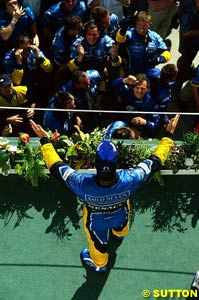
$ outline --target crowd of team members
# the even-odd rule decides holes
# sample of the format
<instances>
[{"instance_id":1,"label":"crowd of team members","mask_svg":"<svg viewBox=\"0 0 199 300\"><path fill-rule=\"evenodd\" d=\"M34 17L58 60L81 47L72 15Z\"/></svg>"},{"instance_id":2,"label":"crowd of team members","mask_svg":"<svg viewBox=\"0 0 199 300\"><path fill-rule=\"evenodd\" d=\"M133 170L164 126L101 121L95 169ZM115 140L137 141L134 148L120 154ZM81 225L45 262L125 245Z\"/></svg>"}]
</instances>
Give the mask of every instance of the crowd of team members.
<instances>
[{"instance_id":1,"label":"crowd of team members","mask_svg":"<svg viewBox=\"0 0 199 300\"><path fill-rule=\"evenodd\" d=\"M62 134L70 135L75 131L74 124L86 132L92 131L96 127L105 127L111 123L111 134L120 127L125 127L121 134L126 137L130 136L147 138L156 137L169 120L166 112L172 100L172 89L186 99L183 103L187 103L187 89L189 92L189 98L193 96L194 102L194 112L199 110L198 92L199 80L199 68L195 68L195 74L191 83L189 83L184 94L181 88L185 78L182 64L184 51L179 59L181 67L179 71L177 65L169 63L170 57L170 43L165 39L169 31L169 25L162 38L157 32L150 29L153 23L152 15L145 11L135 12L135 1L125 0L121 1L119 17L101 5L102 1L87 1L73 0L51 1L28 1L2 0L0 14L0 106L6 107L0 111L0 129L3 135L15 135L24 130L32 134L28 119L32 118L53 132L56 128ZM180 8L182 12L186 2L195 6L191 15L198 13L198 0L183 0ZM55 110L38 111L34 108L50 108ZM194 55L192 55L192 61L186 64L186 68L192 69L191 65ZM115 112L111 114L96 112L99 110ZM23 110L15 110L19 105ZM187 79L191 79L191 71ZM14 111L7 108L15 107ZM71 111L63 112L64 108ZM127 135L123 132L132 132ZM124 114L120 111L129 112ZM31 7L27 5L33 3ZM191 90L195 88L195 93Z\"/></svg>"}]
</instances>

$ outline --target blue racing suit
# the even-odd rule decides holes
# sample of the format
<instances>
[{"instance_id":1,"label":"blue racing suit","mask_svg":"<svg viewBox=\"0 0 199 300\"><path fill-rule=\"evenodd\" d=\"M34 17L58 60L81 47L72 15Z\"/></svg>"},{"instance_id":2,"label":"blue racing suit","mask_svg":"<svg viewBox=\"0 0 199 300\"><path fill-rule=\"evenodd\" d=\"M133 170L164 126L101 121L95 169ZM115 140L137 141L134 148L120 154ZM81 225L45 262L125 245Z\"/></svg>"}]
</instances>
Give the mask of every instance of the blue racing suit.
<instances>
[{"instance_id":1,"label":"blue racing suit","mask_svg":"<svg viewBox=\"0 0 199 300\"><path fill-rule=\"evenodd\" d=\"M80 90L75 87L71 79L70 81L69 81L64 85L60 88L61 91L68 92L72 94L74 96L75 100L75 104L77 109L92 109L92 106L98 93L98 88L100 81L101 78L99 73L95 70L89 70L85 72L88 76L90 80L90 86L88 89L84 90Z\"/></svg>"},{"instance_id":2,"label":"blue racing suit","mask_svg":"<svg viewBox=\"0 0 199 300\"><path fill-rule=\"evenodd\" d=\"M76 116L74 113L68 112L61 112L57 113L54 111L52 111L46 110L43 117L43 126L45 130L51 130L53 133L56 129L61 135L64 135L71 136L73 132L74 134L75 128L74 130L74 125L76 125L76 119L75 121ZM54 103L55 97L54 97L50 99L48 106L48 108L55 108L54 105Z\"/></svg>"},{"instance_id":3,"label":"blue racing suit","mask_svg":"<svg viewBox=\"0 0 199 300\"><path fill-rule=\"evenodd\" d=\"M95 178L95 174L81 173L78 172L67 165L60 159L53 146L46 137L40 140L42 144L41 149L44 159L48 168L52 174L65 183L65 185L81 199L85 203L83 211L83 218L84 228L89 244L90 255L94 264L100 267L106 266L108 261L107 245L110 229L114 235L121 237L127 234L129 230L130 214L130 203L129 199L135 192L152 174L160 169L162 164L166 159L173 142L170 138L163 137L151 156L141 162L134 168L125 169L117 172L117 181L114 185L106 187L97 184Z\"/></svg>"},{"instance_id":4,"label":"blue racing suit","mask_svg":"<svg viewBox=\"0 0 199 300\"><path fill-rule=\"evenodd\" d=\"M71 72L76 71L74 70L79 69L85 71L91 69L91 68L97 70L100 74L104 74L104 69L107 65L107 59L111 52L112 45L114 41L112 38L106 35L102 35L99 39L96 45L90 46L92 45L89 45L84 37L80 37L76 39L76 40L72 45L70 49L70 59L71 59L68 66ZM82 62L80 63L77 62L76 58L78 55L78 44L82 45L84 49L84 57Z\"/></svg>"},{"instance_id":5,"label":"blue racing suit","mask_svg":"<svg viewBox=\"0 0 199 300\"><path fill-rule=\"evenodd\" d=\"M77 37L72 38L66 37L64 33L65 29L65 26L62 26L56 33L52 42L51 47L52 54L54 61L57 64L55 65L60 65L67 62L69 60L70 56L70 48L73 43Z\"/></svg>"},{"instance_id":6,"label":"blue racing suit","mask_svg":"<svg viewBox=\"0 0 199 300\"><path fill-rule=\"evenodd\" d=\"M130 118L139 116L145 119L146 119L146 125L142 126L137 126L133 125L134 128L139 131L142 137L153 137L160 125L161 116L156 112L160 111L159 106L154 100L149 92L146 92L146 93L143 99L138 99L134 96L132 88L123 83L123 78L119 78L114 81L113 80L112 86L113 90L121 97L127 110L137 112ZM153 111L156 113L152 114L144 114L145 111ZM140 111L141 113L138 112Z\"/></svg>"},{"instance_id":7,"label":"blue racing suit","mask_svg":"<svg viewBox=\"0 0 199 300\"><path fill-rule=\"evenodd\" d=\"M50 28L56 31L57 30L64 25L64 22L66 17L74 15L74 16L78 16L82 19L84 19L86 12L86 5L84 1L77 0L77 2L74 8L71 12L67 12L62 9L62 3L61 1L52 6L47 10L44 12L39 21L39 26L44 30L44 34L47 28L50 29Z\"/></svg>"},{"instance_id":8,"label":"blue racing suit","mask_svg":"<svg viewBox=\"0 0 199 300\"><path fill-rule=\"evenodd\" d=\"M159 63L163 63L168 62L171 56L169 51L167 51L167 47L162 38L162 37L152 30L148 30L148 33L146 37L144 37L138 34L135 28L130 28L125 35L121 35L121 30L118 31L116 35L116 40L119 44L123 44L126 50L128 58L127 74L131 74L135 75L139 73L146 73L148 77L159 77L160 73L159 69L155 68Z\"/></svg>"},{"instance_id":9,"label":"blue racing suit","mask_svg":"<svg viewBox=\"0 0 199 300\"><path fill-rule=\"evenodd\" d=\"M119 28L119 20L117 15L111 13L110 16L110 24L108 28L99 27L100 29L101 34L103 35L107 35L114 39L115 39L116 33Z\"/></svg>"}]
</instances>

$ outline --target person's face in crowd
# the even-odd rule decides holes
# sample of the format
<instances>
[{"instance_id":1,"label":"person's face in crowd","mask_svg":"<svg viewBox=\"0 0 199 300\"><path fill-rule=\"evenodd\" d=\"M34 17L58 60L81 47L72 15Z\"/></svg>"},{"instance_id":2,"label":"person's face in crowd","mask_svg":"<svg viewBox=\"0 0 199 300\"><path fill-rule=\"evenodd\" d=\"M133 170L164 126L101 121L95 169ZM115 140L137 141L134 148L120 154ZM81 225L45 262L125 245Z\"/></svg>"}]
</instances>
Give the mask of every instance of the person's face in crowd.
<instances>
[{"instance_id":1,"label":"person's face in crowd","mask_svg":"<svg viewBox=\"0 0 199 300\"><path fill-rule=\"evenodd\" d=\"M106 17L105 17L100 21L100 25L104 28L108 28L110 25L110 16L111 15L107 14Z\"/></svg>"},{"instance_id":2,"label":"person's face in crowd","mask_svg":"<svg viewBox=\"0 0 199 300\"><path fill-rule=\"evenodd\" d=\"M69 29L67 32L67 36L68 38L72 38L80 34L83 24L81 22L78 27L77 25L77 27L73 29Z\"/></svg>"},{"instance_id":3,"label":"person's face in crowd","mask_svg":"<svg viewBox=\"0 0 199 300\"><path fill-rule=\"evenodd\" d=\"M14 0L11 0L7 2L5 6L5 8L6 12L8 12L11 16L13 13L13 11L15 11L20 8L19 7L18 1Z\"/></svg>"},{"instance_id":4,"label":"person's face in crowd","mask_svg":"<svg viewBox=\"0 0 199 300\"><path fill-rule=\"evenodd\" d=\"M12 97L13 93L13 84L8 84L10 85L2 86L0 88L0 93L3 97L8 98L8 99Z\"/></svg>"},{"instance_id":5,"label":"person's face in crowd","mask_svg":"<svg viewBox=\"0 0 199 300\"><path fill-rule=\"evenodd\" d=\"M83 90L85 90L89 88L90 86L90 80L86 73L84 75L79 78L78 87L78 89Z\"/></svg>"},{"instance_id":6,"label":"person's face in crowd","mask_svg":"<svg viewBox=\"0 0 199 300\"><path fill-rule=\"evenodd\" d=\"M176 78L178 74L178 68L179 67L175 66L175 71L174 69L175 74L172 79L173 81L177 79Z\"/></svg>"},{"instance_id":7,"label":"person's face in crowd","mask_svg":"<svg viewBox=\"0 0 199 300\"><path fill-rule=\"evenodd\" d=\"M147 86L147 82L148 81L144 80L143 81L138 83L133 87L133 91L135 98L139 99L143 99L146 93L148 88Z\"/></svg>"},{"instance_id":8,"label":"person's face in crowd","mask_svg":"<svg viewBox=\"0 0 199 300\"><path fill-rule=\"evenodd\" d=\"M93 45L95 45L98 41L100 34L99 36L99 32L98 28L95 28L91 29L87 29L85 37L87 42L88 42L88 44L92 46Z\"/></svg>"},{"instance_id":9,"label":"person's face in crowd","mask_svg":"<svg viewBox=\"0 0 199 300\"><path fill-rule=\"evenodd\" d=\"M66 105L66 109L75 109L76 107L75 102L75 98L73 97L72 96L70 100Z\"/></svg>"},{"instance_id":10,"label":"person's face in crowd","mask_svg":"<svg viewBox=\"0 0 199 300\"><path fill-rule=\"evenodd\" d=\"M76 0L62 0L62 6L63 10L67 12L71 12L74 8L76 5Z\"/></svg>"},{"instance_id":11,"label":"person's face in crowd","mask_svg":"<svg viewBox=\"0 0 199 300\"><path fill-rule=\"evenodd\" d=\"M23 59L26 60L28 58L30 50L31 50L31 43L20 43L19 46L20 49L23 49L23 52L21 54Z\"/></svg>"},{"instance_id":12,"label":"person's face in crowd","mask_svg":"<svg viewBox=\"0 0 199 300\"><path fill-rule=\"evenodd\" d=\"M199 9L199 0L195 0L197 9Z\"/></svg>"},{"instance_id":13,"label":"person's face in crowd","mask_svg":"<svg viewBox=\"0 0 199 300\"><path fill-rule=\"evenodd\" d=\"M136 24L135 28L136 28L137 33L141 35L142 36L146 36L149 28L150 28L151 22L150 20L146 21L137 21Z\"/></svg>"}]
</instances>

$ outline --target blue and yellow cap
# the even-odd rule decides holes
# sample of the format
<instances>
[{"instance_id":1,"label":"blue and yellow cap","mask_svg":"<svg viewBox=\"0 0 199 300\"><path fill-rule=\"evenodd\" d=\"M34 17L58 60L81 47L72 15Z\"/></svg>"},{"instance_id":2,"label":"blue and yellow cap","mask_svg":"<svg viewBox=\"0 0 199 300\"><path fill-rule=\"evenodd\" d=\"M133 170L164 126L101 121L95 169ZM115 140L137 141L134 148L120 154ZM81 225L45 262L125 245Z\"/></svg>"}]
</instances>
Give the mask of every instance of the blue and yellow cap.
<instances>
[{"instance_id":1,"label":"blue and yellow cap","mask_svg":"<svg viewBox=\"0 0 199 300\"><path fill-rule=\"evenodd\" d=\"M111 142L106 140L98 144L96 152L96 155L95 164L98 175L100 173L115 173L118 165L118 152L116 146Z\"/></svg>"}]
</instances>

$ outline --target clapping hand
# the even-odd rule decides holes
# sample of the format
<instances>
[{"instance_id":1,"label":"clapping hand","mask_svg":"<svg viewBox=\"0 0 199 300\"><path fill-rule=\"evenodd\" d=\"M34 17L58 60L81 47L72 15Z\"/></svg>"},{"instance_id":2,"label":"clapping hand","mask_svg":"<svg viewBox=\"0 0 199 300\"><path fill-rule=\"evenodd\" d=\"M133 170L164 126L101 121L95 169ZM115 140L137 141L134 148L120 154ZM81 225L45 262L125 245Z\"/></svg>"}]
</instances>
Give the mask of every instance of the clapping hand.
<instances>
[{"instance_id":1,"label":"clapping hand","mask_svg":"<svg viewBox=\"0 0 199 300\"><path fill-rule=\"evenodd\" d=\"M22 7L17 7L17 8L13 10L12 17L13 21L17 22L20 18L21 16L25 14L24 8Z\"/></svg>"}]
</instances>

